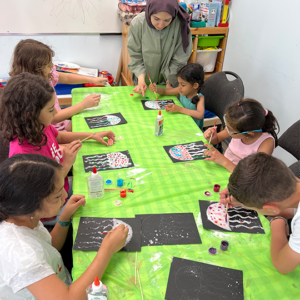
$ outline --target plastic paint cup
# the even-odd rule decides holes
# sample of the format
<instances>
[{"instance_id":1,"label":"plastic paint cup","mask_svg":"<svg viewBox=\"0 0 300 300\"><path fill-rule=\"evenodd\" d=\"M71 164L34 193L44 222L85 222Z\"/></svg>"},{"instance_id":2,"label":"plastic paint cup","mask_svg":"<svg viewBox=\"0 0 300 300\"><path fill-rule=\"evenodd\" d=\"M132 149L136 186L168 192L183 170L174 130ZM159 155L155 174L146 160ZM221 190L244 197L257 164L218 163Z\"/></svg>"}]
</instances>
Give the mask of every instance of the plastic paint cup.
<instances>
[{"instance_id":1,"label":"plastic paint cup","mask_svg":"<svg viewBox=\"0 0 300 300\"><path fill-rule=\"evenodd\" d=\"M121 190L120 192L120 196L123 198L127 197L126 196L126 190Z\"/></svg>"},{"instance_id":2,"label":"plastic paint cup","mask_svg":"<svg viewBox=\"0 0 300 300\"><path fill-rule=\"evenodd\" d=\"M113 140L111 139L108 140L108 145L111 146L114 144Z\"/></svg>"},{"instance_id":3,"label":"plastic paint cup","mask_svg":"<svg viewBox=\"0 0 300 300\"><path fill-rule=\"evenodd\" d=\"M222 251L226 251L229 245L229 244L226 240L222 240L224 241L221 241L221 244L220 248Z\"/></svg>"},{"instance_id":4,"label":"plastic paint cup","mask_svg":"<svg viewBox=\"0 0 300 300\"><path fill-rule=\"evenodd\" d=\"M214 192L219 192L220 188L220 185L216 184L214 186Z\"/></svg>"},{"instance_id":5,"label":"plastic paint cup","mask_svg":"<svg viewBox=\"0 0 300 300\"><path fill-rule=\"evenodd\" d=\"M121 187L122 185L123 187L124 181L123 183L123 179L119 178L118 180L117 178L117 186Z\"/></svg>"}]
</instances>

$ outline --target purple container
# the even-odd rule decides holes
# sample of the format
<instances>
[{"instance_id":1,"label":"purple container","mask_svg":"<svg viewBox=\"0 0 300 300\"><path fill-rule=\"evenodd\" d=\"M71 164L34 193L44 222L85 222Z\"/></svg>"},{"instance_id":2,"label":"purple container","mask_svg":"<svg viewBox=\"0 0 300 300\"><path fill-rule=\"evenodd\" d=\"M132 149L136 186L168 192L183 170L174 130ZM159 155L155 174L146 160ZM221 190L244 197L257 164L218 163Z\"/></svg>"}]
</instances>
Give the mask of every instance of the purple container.
<instances>
[{"instance_id":1,"label":"purple container","mask_svg":"<svg viewBox=\"0 0 300 300\"><path fill-rule=\"evenodd\" d=\"M227 241L223 240L222 242L221 240L221 244L220 248L222 251L226 251L229 245L229 243Z\"/></svg>"},{"instance_id":2,"label":"purple container","mask_svg":"<svg viewBox=\"0 0 300 300\"><path fill-rule=\"evenodd\" d=\"M217 253L217 249L212 247L208 249L208 251L211 255L215 255Z\"/></svg>"}]
</instances>

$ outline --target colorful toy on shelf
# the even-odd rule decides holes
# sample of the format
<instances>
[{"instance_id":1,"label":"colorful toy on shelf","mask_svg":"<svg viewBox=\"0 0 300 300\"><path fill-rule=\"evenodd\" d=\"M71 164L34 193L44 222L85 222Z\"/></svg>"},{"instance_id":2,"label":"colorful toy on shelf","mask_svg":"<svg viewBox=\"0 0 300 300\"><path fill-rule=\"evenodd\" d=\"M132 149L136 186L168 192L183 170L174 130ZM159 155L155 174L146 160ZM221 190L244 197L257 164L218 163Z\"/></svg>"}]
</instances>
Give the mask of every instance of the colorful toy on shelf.
<instances>
[{"instance_id":1,"label":"colorful toy on shelf","mask_svg":"<svg viewBox=\"0 0 300 300\"><path fill-rule=\"evenodd\" d=\"M126 0L121 0L118 5L119 9L124 12L135 13L140 13L146 6L146 1L133 0L129 1L131 0L124 1Z\"/></svg>"},{"instance_id":2,"label":"colorful toy on shelf","mask_svg":"<svg viewBox=\"0 0 300 300\"><path fill-rule=\"evenodd\" d=\"M218 27L228 27L227 16L228 18L228 14L229 2L232 0L223 0L223 6L222 19L220 23L219 22Z\"/></svg>"},{"instance_id":3,"label":"colorful toy on shelf","mask_svg":"<svg viewBox=\"0 0 300 300\"><path fill-rule=\"evenodd\" d=\"M109 86L114 84L114 79L112 75L112 74L107 71L102 71L100 72L99 73L99 77L106 77L108 81ZM104 82L102 85L98 85L91 83L86 83L82 85L85 87L103 87L107 85Z\"/></svg>"}]
</instances>

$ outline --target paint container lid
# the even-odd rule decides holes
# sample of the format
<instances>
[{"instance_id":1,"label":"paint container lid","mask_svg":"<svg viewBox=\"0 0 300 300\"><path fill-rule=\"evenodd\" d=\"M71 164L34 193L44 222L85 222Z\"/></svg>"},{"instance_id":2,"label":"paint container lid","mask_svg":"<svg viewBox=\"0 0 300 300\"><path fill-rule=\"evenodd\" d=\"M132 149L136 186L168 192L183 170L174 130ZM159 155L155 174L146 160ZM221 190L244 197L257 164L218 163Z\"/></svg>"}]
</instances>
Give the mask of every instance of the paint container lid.
<instances>
[{"instance_id":1,"label":"paint container lid","mask_svg":"<svg viewBox=\"0 0 300 300\"><path fill-rule=\"evenodd\" d=\"M211 196L211 192L207 191L206 192L205 190L204 195L208 197Z\"/></svg>"},{"instance_id":2,"label":"paint container lid","mask_svg":"<svg viewBox=\"0 0 300 300\"><path fill-rule=\"evenodd\" d=\"M112 184L112 180L109 179L108 181L107 179L105 183L108 185L111 185Z\"/></svg>"},{"instance_id":3,"label":"paint container lid","mask_svg":"<svg viewBox=\"0 0 300 300\"><path fill-rule=\"evenodd\" d=\"M208 250L209 253L213 255L217 254L217 249L212 247L211 246Z\"/></svg>"}]
</instances>

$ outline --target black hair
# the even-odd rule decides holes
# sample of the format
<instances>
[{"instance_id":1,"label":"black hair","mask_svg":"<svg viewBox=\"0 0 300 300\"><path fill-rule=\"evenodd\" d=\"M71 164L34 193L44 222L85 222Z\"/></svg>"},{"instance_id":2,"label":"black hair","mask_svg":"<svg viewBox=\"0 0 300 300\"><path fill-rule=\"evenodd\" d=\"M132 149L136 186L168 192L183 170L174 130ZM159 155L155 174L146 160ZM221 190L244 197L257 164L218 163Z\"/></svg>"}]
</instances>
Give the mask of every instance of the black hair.
<instances>
[{"instance_id":1,"label":"black hair","mask_svg":"<svg viewBox=\"0 0 300 300\"><path fill-rule=\"evenodd\" d=\"M266 203L283 201L291 196L296 190L297 182L296 178L290 169L280 160L272 156L262 152L260 152L250 155L239 161L232 174L229 179L228 191L237 201L246 206L256 208L262 208Z\"/></svg>"},{"instance_id":2,"label":"black hair","mask_svg":"<svg viewBox=\"0 0 300 300\"><path fill-rule=\"evenodd\" d=\"M42 208L43 199L49 196L55 189L56 171L62 169L61 165L47 157L36 154L18 154L9 158L2 163L0 167L0 222L10 217L24 216L29 215Z\"/></svg>"},{"instance_id":3,"label":"black hair","mask_svg":"<svg viewBox=\"0 0 300 300\"><path fill-rule=\"evenodd\" d=\"M273 114L270 110L266 111L263 107L261 103L253 99L249 98L245 98L236 103L231 103L227 106L225 110L226 118L226 122L231 125L231 127L239 132L249 131L262 129L263 132L268 132L274 137L276 147L278 144L278 139L277 135L279 132L280 128L277 120Z\"/></svg>"},{"instance_id":4,"label":"black hair","mask_svg":"<svg viewBox=\"0 0 300 300\"><path fill-rule=\"evenodd\" d=\"M181 78L185 81L193 85L194 83L198 83L198 85L197 94L199 94L203 85L204 81L204 71L203 66L197 63L190 63L179 69L176 76ZM191 101L192 103L197 105L199 101L199 96L197 95L195 96L193 97Z\"/></svg>"},{"instance_id":5,"label":"black hair","mask_svg":"<svg viewBox=\"0 0 300 300\"><path fill-rule=\"evenodd\" d=\"M49 82L40 76L27 73L22 73L15 76L9 80L0 98L0 129L2 132L4 140L9 142L17 138L20 145L22 145L24 138L26 139L29 144L39 147L46 145L47 141L47 136L43 133L44 126L39 120L40 112L52 98L54 93L54 89L49 83Z\"/></svg>"}]
</instances>

